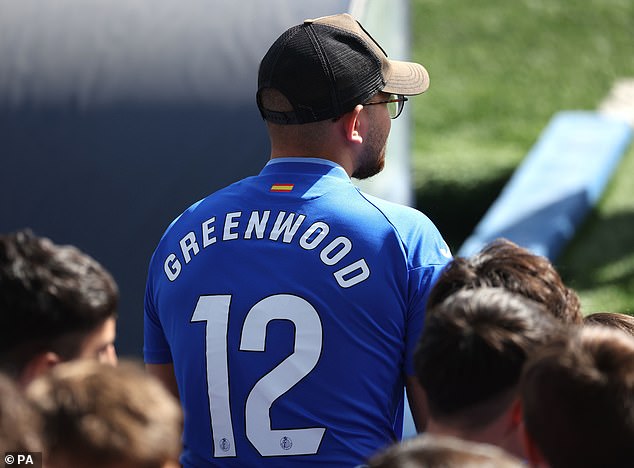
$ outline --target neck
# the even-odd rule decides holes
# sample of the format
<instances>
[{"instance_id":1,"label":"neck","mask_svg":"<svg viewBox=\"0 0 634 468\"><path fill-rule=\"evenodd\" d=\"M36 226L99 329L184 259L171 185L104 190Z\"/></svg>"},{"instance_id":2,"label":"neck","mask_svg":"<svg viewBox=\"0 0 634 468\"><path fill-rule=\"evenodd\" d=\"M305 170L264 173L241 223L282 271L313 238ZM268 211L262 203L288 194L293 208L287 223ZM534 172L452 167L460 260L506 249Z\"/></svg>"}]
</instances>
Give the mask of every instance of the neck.
<instances>
[{"instance_id":1,"label":"neck","mask_svg":"<svg viewBox=\"0 0 634 468\"><path fill-rule=\"evenodd\" d=\"M462 423L457 419L452 419L452 421L443 421L430 417L427 432L431 434L449 436L480 443L486 443L500 447L519 458L525 459L526 457L521 438L518 425L513 422L509 415L506 411L494 420L483 426L474 426Z\"/></svg>"},{"instance_id":2,"label":"neck","mask_svg":"<svg viewBox=\"0 0 634 468\"><path fill-rule=\"evenodd\" d=\"M353 173L354 169L352 149L346 142L341 130L341 126L334 122L318 122L309 124L284 126L269 124L268 127L271 144L271 159L286 157L311 157L329 160L343 167L349 176Z\"/></svg>"}]
</instances>

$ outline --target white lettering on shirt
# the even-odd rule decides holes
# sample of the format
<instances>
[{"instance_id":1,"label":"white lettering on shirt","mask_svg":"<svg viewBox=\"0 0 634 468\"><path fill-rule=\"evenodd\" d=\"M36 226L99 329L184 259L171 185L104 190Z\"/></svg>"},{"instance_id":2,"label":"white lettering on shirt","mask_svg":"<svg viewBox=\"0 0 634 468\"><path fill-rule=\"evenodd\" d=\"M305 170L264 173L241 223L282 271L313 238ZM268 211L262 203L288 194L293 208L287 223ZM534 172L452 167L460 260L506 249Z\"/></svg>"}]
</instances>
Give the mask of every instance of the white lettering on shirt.
<instances>
[{"instance_id":1,"label":"white lettering on shirt","mask_svg":"<svg viewBox=\"0 0 634 468\"><path fill-rule=\"evenodd\" d=\"M221 217L224 221L221 238L214 236L216 216L212 217L201 223L199 234L203 249L219 245L218 240L223 241L265 239L291 245L299 232L297 244L306 251L318 250L321 263L327 267L338 267L333 273L334 278L340 287L349 288L364 281L370 277L370 268L364 258L348 260L354 251L352 241L344 236L337 236L328 241L332 228L324 221L312 222L304 231L300 230L306 219L306 215L283 211L278 212L266 238L266 233L269 222L272 218L270 209L261 212L253 211L242 219L242 212L230 212ZM169 253L164 261L163 269L169 281L174 282L201 249L195 232L191 231L179 240L179 248L184 265L175 253Z\"/></svg>"}]
</instances>

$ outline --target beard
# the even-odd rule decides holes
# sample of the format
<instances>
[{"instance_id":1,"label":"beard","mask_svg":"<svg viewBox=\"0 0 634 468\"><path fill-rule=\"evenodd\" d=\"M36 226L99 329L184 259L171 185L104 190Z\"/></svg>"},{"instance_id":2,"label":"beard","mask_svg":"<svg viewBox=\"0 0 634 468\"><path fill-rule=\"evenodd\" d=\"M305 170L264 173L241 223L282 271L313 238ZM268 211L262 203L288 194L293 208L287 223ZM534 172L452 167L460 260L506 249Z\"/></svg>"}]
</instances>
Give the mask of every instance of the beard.
<instances>
[{"instance_id":1,"label":"beard","mask_svg":"<svg viewBox=\"0 0 634 468\"><path fill-rule=\"evenodd\" d=\"M368 135L367 143L362 151L359 155L357 166L352 174L352 177L361 180L371 177L381 172L384 168L385 162L387 135L377 131L371 131Z\"/></svg>"},{"instance_id":2,"label":"beard","mask_svg":"<svg viewBox=\"0 0 634 468\"><path fill-rule=\"evenodd\" d=\"M363 160L353 173L351 177L361 180L366 179L375 175L379 173L383 170L385 163L385 158L383 153L383 156L379 158L367 159Z\"/></svg>"}]
</instances>

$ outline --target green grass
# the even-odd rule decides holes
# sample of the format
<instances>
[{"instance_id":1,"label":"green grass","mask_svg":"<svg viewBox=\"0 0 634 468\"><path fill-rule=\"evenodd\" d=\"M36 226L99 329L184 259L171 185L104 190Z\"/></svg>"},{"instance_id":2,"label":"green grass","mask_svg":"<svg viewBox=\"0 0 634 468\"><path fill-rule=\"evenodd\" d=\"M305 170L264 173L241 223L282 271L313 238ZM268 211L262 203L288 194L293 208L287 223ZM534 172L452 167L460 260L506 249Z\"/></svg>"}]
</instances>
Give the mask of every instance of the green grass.
<instances>
[{"instance_id":1,"label":"green grass","mask_svg":"<svg viewBox=\"0 0 634 468\"><path fill-rule=\"evenodd\" d=\"M618 78L634 77L634 3L630 0L485 0L474 2L463 0L413 0L411 4L412 24L412 58L424 64L430 72L432 86L426 94L411 101L414 118L414 176L417 206L435 221L455 252L472 230L555 113L561 110L593 110L606 95ZM630 148L596 211L592 213L557 264L567 282L579 291L585 312L597 310L634 311L634 166L634 150Z\"/></svg>"},{"instance_id":2,"label":"green grass","mask_svg":"<svg viewBox=\"0 0 634 468\"><path fill-rule=\"evenodd\" d=\"M566 282L580 293L585 312L608 311L634 313L634 189L631 184L634 173L634 146L631 146L616 173L597 210L593 212L577 234L558 263L559 269Z\"/></svg>"}]
</instances>

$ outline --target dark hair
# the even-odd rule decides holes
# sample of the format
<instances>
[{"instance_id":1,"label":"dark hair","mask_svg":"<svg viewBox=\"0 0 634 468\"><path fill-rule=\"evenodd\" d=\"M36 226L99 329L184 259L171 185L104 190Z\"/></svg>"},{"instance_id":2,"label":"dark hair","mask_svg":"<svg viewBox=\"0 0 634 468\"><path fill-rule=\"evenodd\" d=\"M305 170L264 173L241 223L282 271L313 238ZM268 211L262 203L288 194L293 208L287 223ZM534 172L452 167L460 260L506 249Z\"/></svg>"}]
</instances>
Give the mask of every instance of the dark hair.
<instances>
[{"instance_id":1,"label":"dark hair","mask_svg":"<svg viewBox=\"0 0 634 468\"><path fill-rule=\"evenodd\" d=\"M565 339L555 340L536 353L526 364L521 380L521 394L526 431L552 468L563 467L634 466L634 339L622 331L598 326L587 326L573 332Z\"/></svg>"},{"instance_id":2,"label":"dark hair","mask_svg":"<svg viewBox=\"0 0 634 468\"><path fill-rule=\"evenodd\" d=\"M524 362L537 346L552 338L561 325L544 310L543 306L500 288L479 288L459 291L428 311L421 337L414 355L416 376L426 391L431 415L435 418L468 427L479 427L493 420L506 409L516 395L516 389Z\"/></svg>"},{"instance_id":3,"label":"dark hair","mask_svg":"<svg viewBox=\"0 0 634 468\"><path fill-rule=\"evenodd\" d=\"M368 468L520 468L524 466L522 462L498 447L492 445L467 441L447 436L437 436L426 434L393 445L373 457L368 464Z\"/></svg>"},{"instance_id":4,"label":"dark hair","mask_svg":"<svg viewBox=\"0 0 634 468\"><path fill-rule=\"evenodd\" d=\"M56 245L49 239L37 236L27 229L14 233L0 236L0 367L12 375L19 374L26 363L36 355L45 350L56 351L63 359L70 359L76 354L85 335L116 314L119 295L117 286L111 275L96 261L73 246Z\"/></svg>"},{"instance_id":5,"label":"dark hair","mask_svg":"<svg viewBox=\"0 0 634 468\"><path fill-rule=\"evenodd\" d=\"M598 312L596 313L590 314L584 317L584 324L589 325L597 325L606 326L619 329L633 336L634 336L634 316L622 313L604 312Z\"/></svg>"},{"instance_id":6,"label":"dark hair","mask_svg":"<svg viewBox=\"0 0 634 468\"><path fill-rule=\"evenodd\" d=\"M461 289L471 289L485 286L492 287L501 287L545 305L554 316L565 323L581 324L583 320L579 298L573 290L565 286L558 272L547 258L536 254L505 239L496 239L483 248L480 252L470 257L455 257L443 271L430 293L428 300L429 308L441 302L451 294Z\"/></svg>"}]
</instances>

